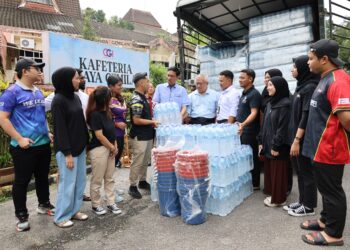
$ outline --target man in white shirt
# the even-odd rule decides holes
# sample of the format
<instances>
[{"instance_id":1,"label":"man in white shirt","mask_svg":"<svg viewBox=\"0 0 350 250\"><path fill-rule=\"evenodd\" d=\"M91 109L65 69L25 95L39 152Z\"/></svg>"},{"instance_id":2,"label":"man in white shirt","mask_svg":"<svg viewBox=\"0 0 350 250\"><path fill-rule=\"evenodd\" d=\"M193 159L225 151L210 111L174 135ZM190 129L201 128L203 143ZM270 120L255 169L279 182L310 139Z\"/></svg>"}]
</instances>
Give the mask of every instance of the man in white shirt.
<instances>
[{"instance_id":1,"label":"man in white shirt","mask_svg":"<svg viewBox=\"0 0 350 250\"><path fill-rule=\"evenodd\" d=\"M241 92L233 87L233 80L234 76L232 72L228 70L224 70L219 75L219 81L221 89L223 90L220 97L218 103L217 118L217 123L234 123L236 120L237 113L239 101L240 100Z\"/></svg>"}]
</instances>

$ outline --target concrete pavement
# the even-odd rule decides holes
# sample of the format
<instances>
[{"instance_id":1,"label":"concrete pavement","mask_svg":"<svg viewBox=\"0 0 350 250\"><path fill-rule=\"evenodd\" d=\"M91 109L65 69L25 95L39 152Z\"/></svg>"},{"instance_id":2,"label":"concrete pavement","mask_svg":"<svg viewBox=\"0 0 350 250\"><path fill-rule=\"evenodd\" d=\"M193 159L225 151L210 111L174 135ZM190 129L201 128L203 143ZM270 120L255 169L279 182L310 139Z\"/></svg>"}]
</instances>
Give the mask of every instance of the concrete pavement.
<instances>
[{"instance_id":1,"label":"concrete pavement","mask_svg":"<svg viewBox=\"0 0 350 250\"><path fill-rule=\"evenodd\" d=\"M299 228L299 224L306 218L297 218L290 216L280 208L268 208L263 205L264 195L259 191L251 196L228 216L222 217L209 215L206 223L196 226L187 225L182 222L181 217L171 218L160 216L158 206L150 200L150 195L146 193L142 200L131 200L128 194L124 195L125 201L119 204L124 213L116 216L110 213L99 218L91 212L91 206L89 202L85 202L81 210L91 216L87 222L76 222L72 228L66 229L57 228L52 222L52 217L37 215L35 211L37 204L35 192L31 192L28 196L28 206L30 213L31 231L22 233L16 232L15 225L14 208L11 200L0 204L0 249L110 249L213 249L217 250L226 249L316 249L316 247L309 246L301 241L301 236L305 231ZM129 169L117 169L116 176L116 185L118 189L124 189L127 194ZM347 165L343 180L348 199L350 195L350 166ZM345 246L338 249L350 249L350 229L348 221L344 233ZM296 177L292 193L287 201L295 201L297 197ZM52 201L55 201L56 185L51 186ZM321 203L319 195L319 205L316 213L320 211Z\"/></svg>"}]
</instances>

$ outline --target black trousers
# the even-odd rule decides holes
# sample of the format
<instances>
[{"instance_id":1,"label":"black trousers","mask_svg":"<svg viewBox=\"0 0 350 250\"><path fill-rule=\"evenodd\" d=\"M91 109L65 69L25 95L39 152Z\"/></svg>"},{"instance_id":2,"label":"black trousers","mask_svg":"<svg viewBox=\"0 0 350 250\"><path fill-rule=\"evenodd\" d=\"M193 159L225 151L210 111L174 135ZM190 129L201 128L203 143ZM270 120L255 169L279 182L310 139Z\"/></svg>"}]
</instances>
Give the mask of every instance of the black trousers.
<instances>
[{"instance_id":1,"label":"black trousers","mask_svg":"<svg viewBox=\"0 0 350 250\"><path fill-rule=\"evenodd\" d=\"M42 146L31 147L27 149L23 149L19 147L10 147L10 153L13 159L14 167L15 178L12 191L13 200L15 208L15 213L17 217L28 217L28 211L26 206L27 192L28 185L30 181L33 174L35 178L36 192L38 199L39 204L49 202L49 186L48 177L51 157L51 153L50 144L40 145Z\"/></svg>"},{"instance_id":2,"label":"black trousers","mask_svg":"<svg viewBox=\"0 0 350 250\"><path fill-rule=\"evenodd\" d=\"M115 164L117 165L122 155L124 148L124 136L120 136L119 138L119 135L116 139L117 143L118 151L117 155L115 157Z\"/></svg>"},{"instance_id":3,"label":"black trousers","mask_svg":"<svg viewBox=\"0 0 350 250\"><path fill-rule=\"evenodd\" d=\"M253 158L254 166L253 170L251 170L253 186L255 187L259 187L260 185L260 174L261 170L260 167L260 163L258 159L258 143L256 137L258 135L254 134L250 134L244 133L241 136L241 143L246 145L250 145L252 147L253 151Z\"/></svg>"},{"instance_id":4,"label":"black trousers","mask_svg":"<svg viewBox=\"0 0 350 250\"><path fill-rule=\"evenodd\" d=\"M322 197L323 208L320 219L326 226L324 231L329 235L336 238L342 238L343 232L345 226L347 206L346 200L346 196L342 186L342 179L344 171L344 165L335 165L323 164L314 162L313 164L315 173L315 178L318 189Z\"/></svg>"},{"instance_id":5,"label":"black trousers","mask_svg":"<svg viewBox=\"0 0 350 250\"><path fill-rule=\"evenodd\" d=\"M317 191L314 174L314 169L309 158L302 156L304 155L299 155L299 156L291 158L291 162L297 174L298 180L299 199L299 203L300 203L309 208L313 208L317 207Z\"/></svg>"}]
</instances>

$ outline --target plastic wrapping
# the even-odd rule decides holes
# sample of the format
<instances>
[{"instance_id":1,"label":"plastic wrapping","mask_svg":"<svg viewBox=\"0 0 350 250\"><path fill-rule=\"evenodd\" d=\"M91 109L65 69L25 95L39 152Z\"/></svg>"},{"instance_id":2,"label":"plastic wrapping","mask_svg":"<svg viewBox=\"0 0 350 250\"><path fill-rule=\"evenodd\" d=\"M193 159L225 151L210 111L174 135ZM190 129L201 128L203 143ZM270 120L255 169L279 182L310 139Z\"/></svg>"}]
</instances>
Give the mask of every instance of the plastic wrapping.
<instances>
[{"instance_id":1,"label":"plastic wrapping","mask_svg":"<svg viewBox=\"0 0 350 250\"><path fill-rule=\"evenodd\" d=\"M244 199L245 199L253 193L252 178L250 172L248 172L242 176L236 181L227 186L223 187L215 186L211 186L211 191L207 201L207 205L206 208L207 212L213 214L221 216L225 216L229 214L235 208L242 203Z\"/></svg>"},{"instance_id":2,"label":"plastic wrapping","mask_svg":"<svg viewBox=\"0 0 350 250\"><path fill-rule=\"evenodd\" d=\"M253 69L258 69L280 65L292 63L292 59L301 55L306 55L310 48L310 44L301 44L297 45L294 45L278 48L250 53L249 58L250 63L249 67Z\"/></svg>"},{"instance_id":3,"label":"plastic wrapping","mask_svg":"<svg viewBox=\"0 0 350 250\"><path fill-rule=\"evenodd\" d=\"M229 155L225 157L212 156L210 158L211 166L210 164L211 179L211 183L213 186L224 187L238 180L240 176L241 176L253 169L252 152L252 148L248 145L241 145L243 146L238 146L236 150Z\"/></svg>"},{"instance_id":4,"label":"plastic wrapping","mask_svg":"<svg viewBox=\"0 0 350 250\"><path fill-rule=\"evenodd\" d=\"M258 36L253 36L249 37L249 49L250 53L258 51L271 49L285 46L297 44L302 44L309 43L313 41L313 37L312 26L293 27L283 30L275 31L271 33L265 33Z\"/></svg>"},{"instance_id":5,"label":"plastic wrapping","mask_svg":"<svg viewBox=\"0 0 350 250\"><path fill-rule=\"evenodd\" d=\"M158 192L158 198L160 210L161 215L170 217L174 217L180 215L181 211L179 199L176 189L177 180L175 172L174 164L176 160L176 154L178 151L178 149L174 147L160 147L152 150L152 162L157 176L154 176L153 178L156 189L151 189L153 196Z\"/></svg>"},{"instance_id":6,"label":"plastic wrapping","mask_svg":"<svg viewBox=\"0 0 350 250\"><path fill-rule=\"evenodd\" d=\"M181 207L181 214L183 221L187 224L195 225L204 223L206 220L206 214L205 209L206 203L209 193L209 167L208 152L197 150L192 150L190 151L179 151L176 156L176 161L175 166L177 178L177 190L179 195Z\"/></svg>"},{"instance_id":7,"label":"plastic wrapping","mask_svg":"<svg viewBox=\"0 0 350 250\"><path fill-rule=\"evenodd\" d=\"M164 125L169 124L182 124L182 119L179 107L177 103L173 102L168 102L164 103L157 103L154 108L154 118L162 124Z\"/></svg>"},{"instance_id":8,"label":"plastic wrapping","mask_svg":"<svg viewBox=\"0 0 350 250\"><path fill-rule=\"evenodd\" d=\"M286 28L289 27L293 27L303 25L305 26L313 22L312 17L312 10L310 6L304 6L284 11L276 12L262 16L257 17L249 19L249 35L253 35Z\"/></svg>"}]
</instances>

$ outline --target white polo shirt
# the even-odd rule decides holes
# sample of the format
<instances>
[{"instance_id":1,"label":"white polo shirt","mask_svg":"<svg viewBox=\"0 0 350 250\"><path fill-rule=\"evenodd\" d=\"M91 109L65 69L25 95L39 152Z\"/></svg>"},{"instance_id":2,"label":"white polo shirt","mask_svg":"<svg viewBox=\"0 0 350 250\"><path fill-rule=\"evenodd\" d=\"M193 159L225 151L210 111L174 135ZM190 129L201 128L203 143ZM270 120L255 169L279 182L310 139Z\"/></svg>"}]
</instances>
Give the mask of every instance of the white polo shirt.
<instances>
[{"instance_id":1,"label":"white polo shirt","mask_svg":"<svg viewBox=\"0 0 350 250\"><path fill-rule=\"evenodd\" d=\"M227 119L231 116L236 117L237 115L238 106L241 95L241 91L235 89L232 84L231 86L226 89L222 91L218 102L217 121Z\"/></svg>"}]
</instances>

